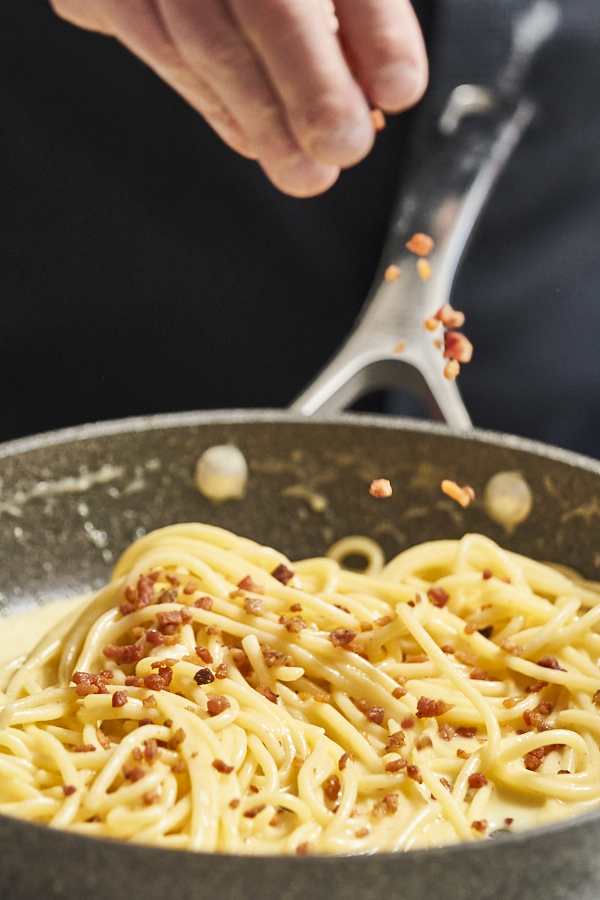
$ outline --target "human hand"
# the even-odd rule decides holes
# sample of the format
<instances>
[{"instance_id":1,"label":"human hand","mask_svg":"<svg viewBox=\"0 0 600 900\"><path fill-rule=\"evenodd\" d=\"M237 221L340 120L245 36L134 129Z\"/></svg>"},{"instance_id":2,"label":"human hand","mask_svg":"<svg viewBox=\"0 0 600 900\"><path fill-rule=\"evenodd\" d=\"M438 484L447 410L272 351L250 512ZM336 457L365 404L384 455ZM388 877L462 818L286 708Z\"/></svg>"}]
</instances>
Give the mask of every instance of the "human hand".
<instances>
[{"instance_id":1,"label":"human hand","mask_svg":"<svg viewBox=\"0 0 600 900\"><path fill-rule=\"evenodd\" d=\"M367 155L375 138L368 101L387 112L399 112L413 105L422 95L427 82L427 60L419 25L409 0L334 0L302 0L49 0L58 15L79 26L114 36L143 60L196 109L227 144L242 155L256 159L273 184L286 193L299 197L317 195L335 183L341 169L355 164Z\"/></svg>"}]
</instances>

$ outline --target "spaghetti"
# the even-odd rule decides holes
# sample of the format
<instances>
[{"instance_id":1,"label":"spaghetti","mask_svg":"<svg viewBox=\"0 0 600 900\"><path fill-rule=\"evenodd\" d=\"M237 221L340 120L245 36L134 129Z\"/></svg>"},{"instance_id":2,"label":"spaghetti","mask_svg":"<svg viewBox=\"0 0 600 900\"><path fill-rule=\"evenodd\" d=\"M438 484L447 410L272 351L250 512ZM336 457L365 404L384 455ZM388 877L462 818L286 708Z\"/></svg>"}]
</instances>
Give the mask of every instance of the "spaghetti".
<instances>
[{"instance_id":1,"label":"spaghetti","mask_svg":"<svg viewBox=\"0 0 600 900\"><path fill-rule=\"evenodd\" d=\"M499 830L519 829L568 817L600 805L600 593L550 567L506 551L479 535L415 546L385 565L370 540L349 538L332 550L336 559L366 554L369 573L350 572L329 556L292 563L280 553L215 527L186 523L161 529L135 542L121 557L111 582L83 606L78 618L55 626L13 676L0 702L0 812L84 834L197 851L250 854L367 853L479 840Z\"/></svg>"}]
</instances>

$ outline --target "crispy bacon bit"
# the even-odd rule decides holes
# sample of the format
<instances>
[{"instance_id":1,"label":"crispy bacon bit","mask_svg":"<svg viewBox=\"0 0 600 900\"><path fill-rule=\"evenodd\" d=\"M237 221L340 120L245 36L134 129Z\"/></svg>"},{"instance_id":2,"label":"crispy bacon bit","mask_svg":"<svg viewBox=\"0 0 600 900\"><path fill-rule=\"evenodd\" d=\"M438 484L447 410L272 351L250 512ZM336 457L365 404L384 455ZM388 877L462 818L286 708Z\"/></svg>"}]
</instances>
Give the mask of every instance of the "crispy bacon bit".
<instances>
[{"instance_id":1,"label":"crispy bacon bit","mask_svg":"<svg viewBox=\"0 0 600 900\"><path fill-rule=\"evenodd\" d=\"M566 672L567 670L561 667L556 657L552 656L546 656L537 661L537 665L546 668L554 670Z\"/></svg>"},{"instance_id":2,"label":"crispy bacon bit","mask_svg":"<svg viewBox=\"0 0 600 900\"><path fill-rule=\"evenodd\" d=\"M150 806L160 801L160 795L158 791L154 790L155 791L146 791L142 796L143 803L147 806Z\"/></svg>"},{"instance_id":3,"label":"crispy bacon bit","mask_svg":"<svg viewBox=\"0 0 600 900\"><path fill-rule=\"evenodd\" d=\"M473 489L469 486L460 487L453 481L445 478L441 483L441 488L444 493L457 502L464 508L468 507L475 496Z\"/></svg>"},{"instance_id":4,"label":"crispy bacon bit","mask_svg":"<svg viewBox=\"0 0 600 900\"><path fill-rule=\"evenodd\" d=\"M213 664L213 657L208 649L201 646L196 646L195 649L196 655L204 662L208 664Z\"/></svg>"},{"instance_id":5,"label":"crispy bacon bit","mask_svg":"<svg viewBox=\"0 0 600 900\"><path fill-rule=\"evenodd\" d=\"M296 851L296 855L302 857L310 855L310 846L309 842L303 842L297 846Z\"/></svg>"},{"instance_id":6,"label":"crispy bacon bit","mask_svg":"<svg viewBox=\"0 0 600 900\"><path fill-rule=\"evenodd\" d=\"M285 627L288 632L293 633L298 633L307 627L307 623L299 616L295 616L285 621Z\"/></svg>"},{"instance_id":7,"label":"crispy bacon bit","mask_svg":"<svg viewBox=\"0 0 600 900\"><path fill-rule=\"evenodd\" d=\"M64 796L66 797L70 796L76 792L77 788L73 785L62 785L62 788Z\"/></svg>"},{"instance_id":8,"label":"crispy bacon bit","mask_svg":"<svg viewBox=\"0 0 600 900\"><path fill-rule=\"evenodd\" d=\"M290 666L294 663L292 657L275 650L265 643L264 645L261 645L261 650L266 666L269 668L276 666Z\"/></svg>"},{"instance_id":9,"label":"crispy bacon bit","mask_svg":"<svg viewBox=\"0 0 600 900\"><path fill-rule=\"evenodd\" d=\"M475 831L482 834L487 830L488 826L488 822L484 819L485 820L476 820L471 823L471 828Z\"/></svg>"},{"instance_id":10,"label":"crispy bacon bit","mask_svg":"<svg viewBox=\"0 0 600 900\"><path fill-rule=\"evenodd\" d=\"M455 359L450 359L444 368L444 376L447 380L451 381L455 381L460 373L460 363Z\"/></svg>"},{"instance_id":11,"label":"crispy bacon bit","mask_svg":"<svg viewBox=\"0 0 600 900\"><path fill-rule=\"evenodd\" d=\"M407 344L406 340L402 340L394 347L392 352L395 354L399 354L403 353L406 349Z\"/></svg>"},{"instance_id":12,"label":"crispy bacon bit","mask_svg":"<svg viewBox=\"0 0 600 900\"><path fill-rule=\"evenodd\" d=\"M171 588L163 591L159 596L157 601L159 604L170 603L176 603L178 599L177 589Z\"/></svg>"},{"instance_id":13,"label":"crispy bacon bit","mask_svg":"<svg viewBox=\"0 0 600 900\"><path fill-rule=\"evenodd\" d=\"M171 770L174 774L183 774L186 770L186 764L182 759L178 759L170 766Z\"/></svg>"},{"instance_id":14,"label":"crispy bacon bit","mask_svg":"<svg viewBox=\"0 0 600 900\"><path fill-rule=\"evenodd\" d=\"M171 573L166 573L165 576L166 580L174 587L178 587L180 583L179 578L173 574Z\"/></svg>"},{"instance_id":15,"label":"crispy bacon bit","mask_svg":"<svg viewBox=\"0 0 600 900\"><path fill-rule=\"evenodd\" d=\"M107 694L106 683L112 681L112 673L108 673L111 677L107 678L101 674L99 675L91 673L81 672L75 672L71 680L75 683L77 696L84 697L93 694Z\"/></svg>"},{"instance_id":16,"label":"crispy bacon bit","mask_svg":"<svg viewBox=\"0 0 600 900\"><path fill-rule=\"evenodd\" d=\"M243 813L244 817L251 819L255 818L259 814L266 808L266 804L259 804L247 810Z\"/></svg>"},{"instance_id":17,"label":"crispy bacon bit","mask_svg":"<svg viewBox=\"0 0 600 900\"><path fill-rule=\"evenodd\" d=\"M400 699L404 696L406 695L407 691L405 688L399 686L392 691L392 696L396 699Z\"/></svg>"},{"instance_id":18,"label":"crispy bacon bit","mask_svg":"<svg viewBox=\"0 0 600 900\"><path fill-rule=\"evenodd\" d=\"M452 789L450 784L446 778L442 777L439 779L441 784L449 791L453 790Z\"/></svg>"},{"instance_id":19,"label":"crispy bacon bit","mask_svg":"<svg viewBox=\"0 0 600 900\"><path fill-rule=\"evenodd\" d=\"M286 586L293 577L295 573L293 571L283 564L279 564L271 573L272 577L273 577L280 582Z\"/></svg>"},{"instance_id":20,"label":"crispy bacon bit","mask_svg":"<svg viewBox=\"0 0 600 900\"><path fill-rule=\"evenodd\" d=\"M453 308L449 303L445 303L435 314L435 318L443 324L447 328L460 328L464 325L465 319L464 313L453 309Z\"/></svg>"},{"instance_id":21,"label":"crispy bacon bit","mask_svg":"<svg viewBox=\"0 0 600 900\"><path fill-rule=\"evenodd\" d=\"M300 603L295 603L290 606L290 611L294 612L298 612L302 611L302 607ZM338 608L342 608L340 607L338 606ZM345 611L349 612L348 610Z\"/></svg>"},{"instance_id":22,"label":"crispy bacon bit","mask_svg":"<svg viewBox=\"0 0 600 900\"><path fill-rule=\"evenodd\" d=\"M107 658L113 659L125 664L133 663L142 659L144 655L144 648L142 644L135 644L120 646L110 644L104 648L103 653Z\"/></svg>"},{"instance_id":23,"label":"crispy bacon bit","mask_svg":"<svg viewBox=\"0 0 600 900\"><path fill-rule=\"evenodd\" d=\"M454 653L454 647L451 645L443 645L439 648L443 651L442 652L448 655L453 655Z\"/></svg>"},{"instance_id":24,"label":"crispy bacon bit","mask_svg":"<svg viewBox=\"0 0 600 900\"><path fill-rule=\"evenodd\" d=\"M326 798L333 802L338 798L341 788L339 778L334 774L328 777L323 784L323 790Z\"/></svg>"},{"instance_id":25,"label":"crispy bacon bit","mask_svg":"<svg viewBox=\"0 0 600 900\"><path fill-rule=\"evenodd\" d=\"M459 726L456 730L457 734L462 737L467 738L473 738L477 732L477 728L474 726Z\"/></svg>"},{"instance_id":26,"label":"crispy bacon bit","mask_svg":"<svg viewBox=\"0 0 600 900\"><path fill-rule=\"evenodd\" d=\"M395 759L387 763L385 767L385 771L393 773L400 771L408 766L408 761L403 758L398 758L400 759Z\"/></svg>"},{"instance_id":27,"label":"crispy bacon bit","mask_svg":"<svg viewBox=\"0 0 600 900\"><path fill-rule=\"evenodd\" d=\"M440 322L437 318L433 317L428 317L430 318L425 319L423 323L424 327L429 331L434 331L439 328Z\"/></svg>"},{"instance_id":28,"label":"crispy bacon bit","mask_svg":"<svg viewBox=\"0 0 600 900\"><path fill-rule=\"evenodd\" d=\"M401 274L401 270L399 266L394 264L391 264L386 268L384 276L387 282L392 283L398 279Z\"/></svg>"},{"instance_id":29,"label":"crispy bacon bit","mask_svg":"<svg viewBox=\"0 0 600 900\"><path fill-rule=\"evenodd\" d=\"M259 684L255 689L257 693L258 693L266 699L275 704L279 703L278 702L278 695L270 689L267 685Z\"/></svg>"},{"instance_id":30,"label":"crispy bacon bit","mask_svg":"<svg viewBox=\"0 0 600 900\"><path fill-rule=\"evenodd\" d=\"M502 640L500 643L500 647L507 653L511 655L518 656L522 653L523 647L515 642L510 640Z\"/></svg>"},{"instance_id":31,"label":"crispy bacon bit","mask_svg":"<svg viewBox=\"0 0 600 900\"><path fill-rule=\"evenodd\" d=\"M438 608L442 608L446 605L450 598L448 593L442 588L436 587L432 587L427 591L427 595L431 603Z\"/></svg>"},{"instance_id":32,"label":"crispy bacon bit","mask_svg":"<svg viewBox=\"0 0 600 900\"><path fill-rule=\"evenodd\" d=\"M492 578L493 577L493 573L491 569L487 568L485 568L482 573L482 576L483 580L488 580Z\"/></svg>"},{"instance_id":33,"label":"crispy bacon bit","mask_svg":"<svg viewBox=\"0 0 600 900\"><path fill-rule=\"evenodd\" d=\"M597 690L594 694L592 698L593 705L600 706L600 690Z\"/></svg>"},{"instance_id":34,"label":"crispy bacon bit","mask_svg":"<svg viewBox=\"0 0 600 900\"><path fill-rule=\"evenodd\" d=\"M528 753L524 758L524 762L525 768L531 771L536 771L542 764L543 760L538 757L532 753Z\"/></svg>"},{"instance_id":35,"label":"crispy bacon bit","mask_svg":"<svg viewBox=\"0 0 600 900\"><path fill-rule=\"evenodd\" d=\"M145 638L147 642L154 646L158 646L164 644L164 636L159 632L155 630L150 630L146 632Z\"/></svg>"},{"instance_id":36,"label":"crispy bacon bit","mask_svg":"<svg viewBox=\"0 0 600 900\"><path fill-rule=\"evenodd\" d=\"M369 632L373 630L373 624L370 622L362 621L364 622L360 622L360 627L361 633Z\"/></svg>"},{"instance_id":37,"label":"crispy bacon bit","mask_svg":"<svg viewBox=\"0 0 600 900\"><path fill-rule=\"evenodd\" d=\"M158 745L156 739L152 738L145 741L144 744L144 759L148 765L152 765L158 758Z\"/></svg>"},{"instance_id":38,"label":"crispy bacon bit","mask_svg":"<svg viewBox=\"0 0 600 900\"><path fill-rule=\"evenodd\" d=\"M92 752L96 751L96 747L92 744L83 744L79 745L73 745L71 749L74 753Z\"/></svg>"},{"instance_id":39,"label":"crispy bacon bit","mask_svg":"<svg viewBox=\"0 0 600 900\"><path fill-rule=\"evenodd\" d=\"M536 711L543 716L548 716L552 712L554 708L554 704L550 700L546 699L542 699L538 704Z\"/></svg>"},{"instance_id":40,"label":"crispy bacon bit","mask_svg":"<svg viewBox=\"0 0 600 900\"><path fill-rule=\"evenodd\" d=\"M213 599L207 596L202 596L194 601L192 605L193 607L203 609L207 611L211 610L213 603Z\"/></svg>"},{"instance_id":41,"label":"crispy bacon bit","mask_svg":"<svg viewBox=\"0 0 600 900\"><path fill-rule=\"evenodd\" d=\"M408 764L406 768L407 774L408 777L420 784L424 783L423 782L422 777L418 767L416 765L412 765Z\"/></svg>"},{"instance_id":42,"label":"crispy bacon bit","mask_svg":"<svg viewBox=\"0 0 600 900\"><path fill-rule=\"evenodd\" d=\"M558 770L557 774L571 774L570 770L566 769L560 769L562 770Z\"/></svg>"},{"instance_id":43,"label":"crispy bacon bit","mask_svg":"<svg viewBox=\"0 0 600 900\"><path fill-rule=\"evenodd\" d=\"M225 763L224 761L219 759L215 759L212 763L212 767L222 774L227 774L231 773L234 769L234 767Z\"/></svg>"},{"instance_id":44,"label":"crispy bacon bit","mask_svg":"<svg viewBox=\"0 0 600 900\"><path fill-rule=\"evenodd\" d=\"M208 684L212 683L215 679L213 672L208 668L202 668L198 669L194 676L194 680L199 686Z\"/></svg>"},{"instance_id":45,"label":"crispy bacon bit","mask_svg":"<svg viewBox=\"0 0 600 900\"><path fill-rule=\"evenodd\" d=\"M143 686L144 680L137 676L127 676L125 680L125 686L131 686L136 687Z\"/></svg>"},{"instance_id":46,"label":"crispy bacon bit","mask_svg":"<svg viewBox=\"0 0 600 900\"><path fill-rule=\"evenodd\" d=\"M375 132L379 132L385 128L386 123L384 114L381 109L377 108L373 108L370 112L372 124Z\"/></svg>"},{"instance_id":47,"label":"crispy bacon bit","mask_svg":"<svg viewBox=\"0 0 600 900\"><path fill-rule=\"evenodd\" d=\"M487 785L488 781L484 773L480 772L470 774L468 778L468 783L470 788L478 789L483 787Z\"/></svg>"},{"instance_id":48,"label":"crispy bacon bit","mask_svg":"<svg viewBox=\"0 0 600 900\"><path fill-rule=\"evenodd\" d=\"M119 610L122 616L126 616L135 611L136 607L132 604L127 602L124 602L119 605Z\"/></svg>"},{"instance_id":49,"label":"crispy bacon bit","mask_svg":"<svg viewBox=\"0 0 600 900\"><path fill-rule=\"evenodd\" d=\"M382 801L386 806L389 813L393 813L397 811L399 806L399 795L395 793L389 793L383 797Z\"/></svg>"},{"instance_id":50,"label":"crispy bacon bit","mask_svg":"<svg viewBox=\"0 0 600 900\"><path fill-rule=\"evenodd\" d=\"M239 798L235 798L230 801L229 806L232 809L236 809L239 807L240 803L241 802Z\"/></svg>"},{"instance_id":51,"label":"crispy bacon bit","mask_svg":"<svg viewBox=\"0 0 600 900\"><path fill-rule=\"evenodd\" d=\"M172 679L172 669L168 666L163 666L156 672L154 672L144 678L143 681L144 686L149 689L158 691L167 689Z\"/></svg>"},{"instance_id":52,"label":"crispy bacon bit","mask_svg":"<svg viewBox=\"0 0 600 900\"><path fill-rule=\"evenodd\" d=\"M436 701L422 696L417 703L417 718L424 718L437 717L442 715L453 707L442 700Z\"/></svg>"},{"instance_id":53,"label":"crispy bacon bit","mask_svg":"<svg viewBox=\"0 0 600 900\"><path fill-rule=\"evenodd\" d=\"M507 708L513 708L517 705L518 701L515 699L511 698L507 698L502 701L504 707Z\"/></svg>"},{"instance_id":54,"label":"crispy bacon bit","mask_svg":"<svg viewBox=\"0 0 600 900\"><path fill-rule=\"evenodd\" d=\"M399 753L401 748L406 744L404 733L401 730L389 735L385 747L385 753Z\"/></svg>"},{"instance_id":55,"label":"crispy bacon bit","mask_svg":"<svg viewBox=\"0 0 600 900\"><path fill-rule=\"evenodd\" d=\"M220 663L216 668L214 674L216 679L222 680L228 677L228 672L226 663Z\"/></svg>"},{"instance_id":56,"label":"crispy bacon bit","mask_svg":"<svg viewBox=\"0 0 600 900\"><path fill-rule=\"evenodd\" d=\"M127 584L124 590L124 595L127 600L135 604L137 598L136 590L134 585Z\"/></svg>"},{"instance_id":57,"label":"crispy bacon bit","mask_svg":"<svg viewBox=\"0 0 600 900\"><path fill-rule=\"evenodd\" d=\"M375 818L381 818L387 814L388 810L387 805L381 800L375 802L371 810L371 815Z\"/></svg>"},{"instance_id":58,"label":"crispy bacon bit","mask_svg":"<svg viewBox=\"0 0 600 900\"><path fill-rule=\"evenodd\" d=\"M131 754L134 760L134 761L139 762L142 760L142 752L140 748L138 747L134 747Z\"/></svg>"},{"instance_id":59,"label":"crispy bacon bit","mask_svg":"<svg viewBox=\"0 0 600 900\"><path fill-rule=\"evenodd\" d=\"M472 653L466 652L461 650L457 650L454 655L456 660L460 663L464 665L470 666L474 666L478 659L477 655Z\"/></svg>"},{"instance_id":60,"label":"crispy bacon bit","mask_svg":"<svg viewBox=\"0 0 600 900\"><path fill-rule=\"evenodd\" d=\"M356 632L351 629L338 629L329 633L329 639L334 646L346 646L354 640L356 636Z\"/></svg>"},{"instance_id":61,"label":"crispy bacon bit","mask_svg":"<svg viewBox=\"0 0 600 900\"><path fill-rule=\"evenodd\" d=\"M352 754L348 753L344 753L340 758L338 762L338 769L342 772L346 767L349 761L353 762L354 758Z\"/></svg>"},{"instance_id":62,"label":"crispy bacon bit","mask_svg":"<svg viewBox=\"0 0 600 900\"><path fill-rule=\"evenodd\" d=\"M144 707L149 708L157 708L157 703L156 698L152 695L148 695L143 699L142 703Z\"/></svg>"},{"instance_id":63,"label":"crispy bacon bit","mask_svg":"<svg viewBox=\"0 0 600 900\"><path fill-rule=\"evenodd\" d=\"M418 259L416 265L417 271L420 277L424 281L428 281L431 277L432 273L432 269L431 265L427 260L423 259Z\"/></svg>"},{"instance_id":64,"label":"crispy bacon bit","mask_svg":"<svg viewBox=\"0 0 600 900\"><path fill-rule=\"evenodd\" d=\"M417 738L414 745L416 750L421 750L432 746L432 738L428 735L423 735Z\"/></svg>"},{"instance_id":65,"label":"crispy bacon bit","mask_svg":"<svg viewBox=\"0 0 600 900\"><path fill-rule=\"evenodd\" d=\"M536 693L540 691L547 686L548 682L539 681L541 682L535 682L531 684L526 687L526 693Z\"/></svg>"},{"instance_id":66,"label":"crispy bacon bit","mask_svg":"<svg viewBox=\"0 0 600 900\"><path fill-rule=\"evenodd\" d=\"M250 591L256 593L264 594L265 592L264 587L254 582L254 581L250 575L248 575L241 579L237 586L241 590Z\"/></svg>"},{"instance_id":67,"label":"crispy bacon bit","mask_svg":"<svg viewBox=\"0 0 600 900\"><path fill-rule=\"evenodd\" d=\"M231 654L232 660L239 670L241 675L244 677L248 677L253 671L251 667L250 662L243 648L239 647L230 647L229 649Z\"/></svg>"},{"instance_id":68,"label":"crispy bacon bit","mask_svg":"<svg viewBox=\"0 0 600 900\"><path fill-rule=\"evenodd\" d=\"M388 498L392 496L392 488L389 480L381 478L373 480L370 485L369 490L370 495L379 498Z\"/></svg>"},{"instance_id":69,"label":"crispy bacon bit","mask_svg":"<svg viewBox=\"0 0 600 900\"><path fill-rule=\"evenodd\" d=\"M168 749L172 750L176 750L181 743L185 740L186 736L185 731L180 727L171 737L168 742Z\"/></svg>"},{"instance_id":70,"label":"crispy bacon bit","mask_svg":"<svg viewBox=\"0 0 600 900\"><path fill-rule=\"evenodd\" d=\"M247 596L244 601L244 610L248 615L257 616L262 616L265 611L265 603L261 598Z\"/></svg>"},{"instance_id":71,"label":"crispy bacon bit","mask_svg":"<svg viewBox=\"0 0 600 900\"><path fill-rule=\"evenodd\" d=\"M467 363L471 360L473 352L473 346L466 336L459 332L450 330L445 332L444 337L444 357L458 361L460 363Z\"/></svg>"},{"instance_id":72,"label":"crispy bacon bit","mask_svg":"<svg viewBox=\"0 0 600 900\"><path fill-rule=\"evenodd\" d=\"M462 748L458 748L456 752L456 756L459 758L466 760L470 759L471 754L470 754Z\"/></svg>"},{"instance_id":73,"label":"crispy bacon bit","mask_svg":"<svg viewBox=\"0 0 600 900\"><path fill-rule=\"evenodd\" d=\"M440 725L438 729L438 735L441 739L449 742L451 740L455 737L456 731L449 723L445 723Z\"/></svg>"},{"instance_id":74,"label":"crispy bacon bit","mask_svg":"<svg viewBox=\"0 0 600 900\"><path fill-rule=\"evenodd\" d=\"M362 838L368 836L370 830L366 827L361 827L355 832L355 836L358 838Z\"/></svg>"},{"instance_id":75,"label":"crispy bacon bit","mask_svg":"<svg viewBox=\"0 0 600 900\"><path fill-rule=\"evenodd\" d=\"M401 725L402 729L409 730L413 728L415 724L415 718L412 716L407 716L401 721Z\"/></svg>"},{"instance_id":76,"label":"crispy bacon bit","mask_svg":"<svg viewBox=\"0 0 600 900\"><path fill-rule=\"evenodd\" d=\"M409 654L404 657L404 663L417 664L425 663L429 661L429 657L425 654L417 654L413 655Z\"/></svg>"},{"instance_id":77,"label":"crispy bacon bit","mask_svg":"<svg viewBox=\"0 0 600 900\"><path fill-rule=\"evenodd\" d=\"M183 594L189 595L193 593L200 588L198 586L194 581L190 581L183 587Z\"/></svg>"},{"instance_id":78,"label":"crispy bacon bit","mask_svg":"<svg viewBox=\"0 0 600 900\"><path fill-rule=\"evenodd\" d=\"M374 624L381 628L389 624L393 621L392 617L388 615L375 619Z\"/></svg>"},{"instance_id":79,"label":"crispy bacon bit","mask_svg":"<svg viewBox=\"0 0 600 900\"><path fill-rule=\"evenodd\" d=\"M464 631L467 634L474 634L478 629L477 623L472 621L467 623L465 626Z\"/></svg>"},{"instance_id":80,"label":"crispy bacon bit","mask_svg":"<svg viewBox=\"0 0 600 900\"><path fill-rule=\"evenodd\" d=\"M154 586L160 574L160 571L156 571L146 576L140 576L137 583L137 605L140 609L146 607L154 602Z\"/></svg>"},{"instance_id":81,"label":"crispy bacon bit","mask_svg":"<svg viewBox=\"0 0 600 900\"><path fill-rule=\"evenodd\" d=\"M470 678L474 680L489 681L493 680L485 670L479 667L475 667L470 674Z\"/></svg>"},{"instance_id":82,"label":"crispy bacon bit","mask_svg":"<svg viewBox=\"0 0 600 900\"><path fill-rule=\"evenodd\" d=\"M406 244L406 248L412 253L421 257L426 257L431 253L435 245L433 240L429 235L422 233L415 233Z\"/></svg>"},{"instance_id":83,"label":"crispy bacon bit","mask_svg":"<svg viewBox=\"0 0 600 900\"><path fill-rule=\"evenodd\" d=\"M368 710L366 714L367 720L376 724L381 725L384 719L385 711L383 707L375 706L371 706Z\"/></svg>"},{"instance_id":84,"label":"crispy bacon bit","mask_svg":"<svg viewBox=\"0 0 600 900\"><path fill-rule=\"evenodd\" d=\"M112 696L112 707L115 708L123 707L127 703L128 697L127 691L115 691Z\"/></svg>"},{"instance_id":85,"label":"crispy bacon bit","mask_svg":"<svg viewBox=\"0 0 600 900\"><path fill-rule=\"evenodd\" d=\"M99 743L103 749L108 750L111 746L111 742L107 735L99 728L98 728L96 732L96 736Z\"/></svg>"}]
</instances>

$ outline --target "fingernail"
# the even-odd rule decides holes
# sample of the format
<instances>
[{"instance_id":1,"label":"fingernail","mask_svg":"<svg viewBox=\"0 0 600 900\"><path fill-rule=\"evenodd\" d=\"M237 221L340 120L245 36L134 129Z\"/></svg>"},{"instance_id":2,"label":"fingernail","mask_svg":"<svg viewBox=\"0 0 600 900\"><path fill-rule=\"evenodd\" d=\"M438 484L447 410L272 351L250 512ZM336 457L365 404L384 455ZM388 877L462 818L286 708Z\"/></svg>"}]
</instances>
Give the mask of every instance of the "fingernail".
<instances>
[{"instance_id":1,"label":"fingernail","mask_svg":"<svg viewBox=\"0 0 600 900\"><path fill-rule=\"evenodd\" d=\"M412 63L405 61L402 61L385 66L378 71L375 84L375 101L389 112L400 111L414 104L421 97L426 85L426 74Z\"/></svg>"}]
</instances>

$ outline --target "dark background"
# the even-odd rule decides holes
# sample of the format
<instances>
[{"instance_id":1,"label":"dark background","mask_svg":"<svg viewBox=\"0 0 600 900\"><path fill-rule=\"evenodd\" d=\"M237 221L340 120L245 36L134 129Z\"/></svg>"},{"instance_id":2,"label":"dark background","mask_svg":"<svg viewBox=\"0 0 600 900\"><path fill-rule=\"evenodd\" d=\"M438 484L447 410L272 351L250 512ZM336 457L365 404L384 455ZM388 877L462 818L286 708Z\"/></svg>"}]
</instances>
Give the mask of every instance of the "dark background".
<instances>
[{"instance_id":1,"label":"dark background","mask_svg":"<svg viewBox=\"0 0 600 900\"><path fill-rule=\"evenodd\" d=\"M149 70L113 40L78 30L55 17L44 0L1 0L0 23L0 440L97 419L198 408L286 406L327 360L344 337L369 290L399 180L413 114L390 118L371 155L322 197L300 201L278 194L253 163L239 158L219 142L202 120ZM474 424L534 437L600 457L600 5L596 0L563 0L563 27L539 58L530 86L543 111L504 174L458 280L454 304L467 313L466 331L477 351L459 382ZM433 47L432 67L454 65L466 79L485 67L486 49L494 39L490 11L507 16L519 0L439 0L420 4L428 12L423 26ZM439 49L449 15L454 29L444 52Z\"/></svg>"}]
</instances>

